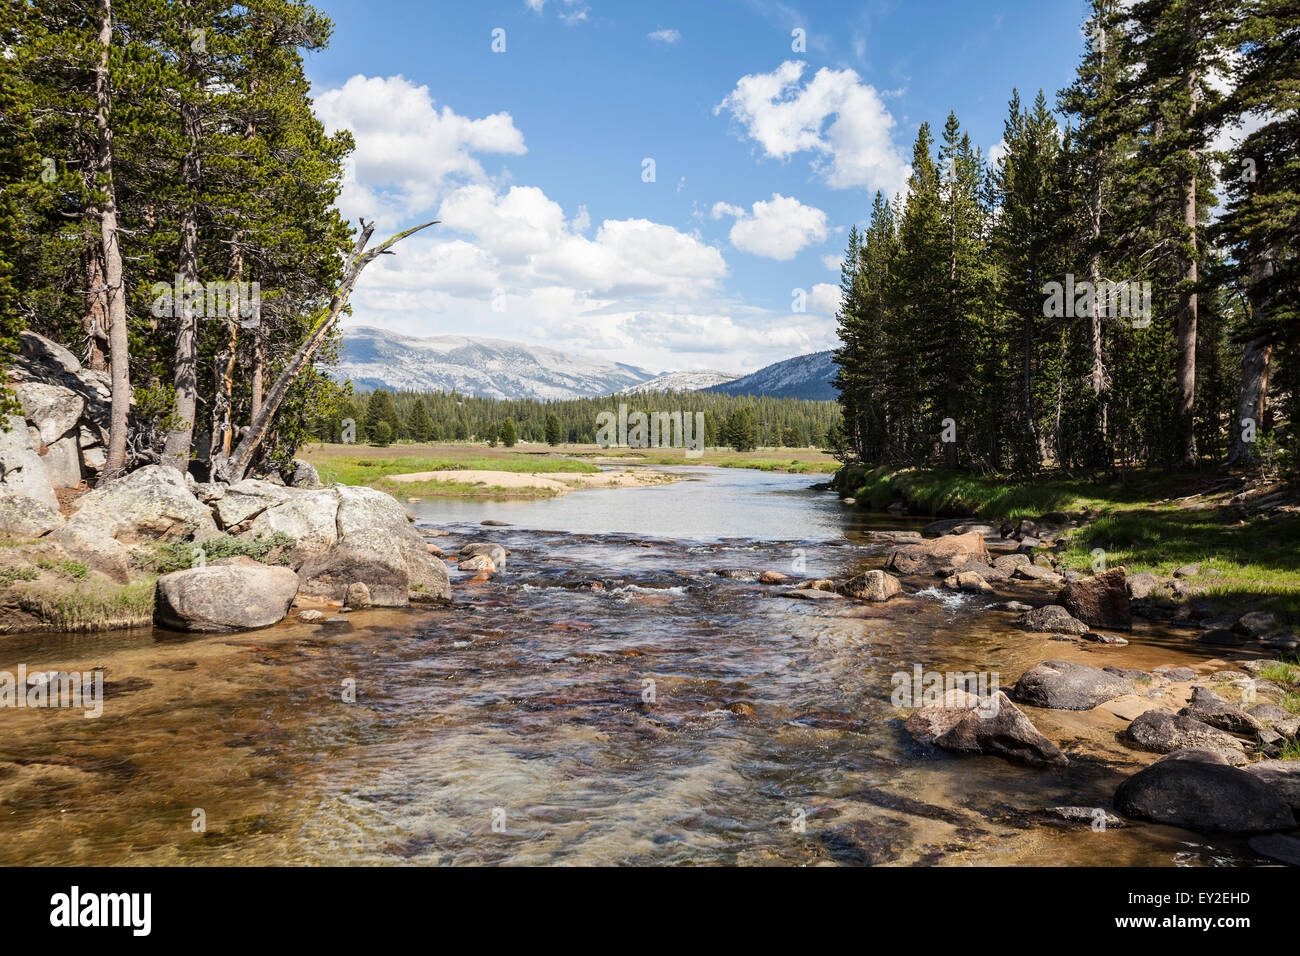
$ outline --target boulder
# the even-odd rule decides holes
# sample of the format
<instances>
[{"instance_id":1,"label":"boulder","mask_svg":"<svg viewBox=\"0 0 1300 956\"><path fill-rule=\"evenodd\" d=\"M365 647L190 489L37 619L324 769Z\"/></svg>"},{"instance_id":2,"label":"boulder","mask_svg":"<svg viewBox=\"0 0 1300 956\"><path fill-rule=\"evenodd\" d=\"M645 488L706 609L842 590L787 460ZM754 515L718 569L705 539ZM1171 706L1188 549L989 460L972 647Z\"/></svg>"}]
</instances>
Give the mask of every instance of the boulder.
<instances>
[{"instance_id":1,"label":"boulder","mask_svg":"<svg viewBox=\"0 0 1300 956\"><path fill-rule=\"evenodd\" d=\"M28 329L19 333L19 346L21 354L41 364L56 367L67 373L77 373L82 371L81 363L69 349Z\"/></svg>"},{"instance_id":2,"label":"boulder","mask_svg":"<svg viewBox=\"0 0 1300 956\"><path fill-rule=\"evenodd\" d=\"M1016 567L1027 565L1032 563L1027 555L1019 553L999 555L993 562L993 567L997 569L1004 570L1009 574L1013 572Z\"/></svg>"},{"instance_id":3,"label":"boulder","mask_svg":"<svg viewBox=\"0 0 1300 956\"><path fill-rule=\"evenodd\" d=\"M505 570L508 558L508 552L502 545L494 543L475 542L463 545L459 551L459 555L463 558L477 556L483 556L490 559L496 570Z\"/></svg>"},{"instance_id":4,"label":"boulder","mask_svg":"<svg viewBox=\"0 0 1300 956\"><path fill-rule=\"evenodd\" d=\"M298 590L297 576L289 568L241 565L195 567L165 575L158 579L155 616L158 623L169 628L188 631L243 630L271 626L284 618Z\"/></svg>"},{"instance_id":5,"label":"boulder","mask_svg":"<svg viewBox=\"0 0 1300 956\"><path fill-rule=\"evenodd\" d=\"M123 583L129 578L131 547L162 542L185 541L202 542L220 534L208 508L195 498L182 475L170 466L152 465L138 469L103 487L99 487L77 499L75 512L51 538L73 555Z\"/></svg>"},{"instance_id":6,"label":"boulder","mask_svg":"<svg viewBox=\"0 0 1300 956\"><path fill-rule=\"evenodd\" d=\"M1058 586L1063 583L1063 577L1049 568L1031 563L1018 565L1013 569L1012 578L1041 582L1051 585Z\"/></svg>"},{"instance_id":7,"label":"boulder","mask_svg":"<svg viewBox=\"0 0 1300 956\"><path fill-rule=\"evenodd\" d=\"M988 563L988 554L982 535L974 531L969 531L963 534L953 534L934 539L920 541L893 548L889 553L885 569L902 574L923 574L949 570L967 562L975 560Z\"/></svg>"},{"instance_id":8,"label":"boulder","mask_svg":"<svg viewBox=\"0 0 1300 956\"><path fill-rule=\"evenodd\" d=\"M285 480L286 485L295 488L315 488L320 486L321 482L318 471L314 466L302 459L294 459L292 463L292 470Z\"/></svg>"},{"instance_id":9,"label":"boulder","mask_svg":"<svg viewBox=\"0 0 1300 956\"><path fill-rule=\"evenodd\" d=\"M4 494L0 499L0 535L11 535L21 537L39 537L60 529L66 523L60 512L34 499L21 495L12 495Z\"/></svg>"},{"instance_id":10,"label":"boulder","mask_svg":"<svg viewBox=\"0 0 1300 956\"><path fill-rule=\"evenodd\" d=\"M440 601L450 599L450 582L444 563L427 553L422 536L410 526L405 510L395 499L383 492L370 488L339 485L326 492L296 491L295 496L331 494L337 498L336 528L338 538L324 552L310 556L298 570L303 593L341 599L352 582L364 582L370 591L370 603L377 606L405 606L409 604L409 591L421 591ZM251 524L250 533L262 518L279 511L282 505L270 509Z\"/></svg>"},{"instance_id":11,"label":"boulder","mask_svg":"<svg viewBox=\"0 0 1300 956\"><path fill-rule=\"evenodd\" d=\"M258 479L244 479L225 488L221 497L214 502L214 510L221 527L231 534L237 534L246 529L252 520L270 508L291 498L290 491L282 486Z\"/></svg>"},{"instance_id":12,"label":"boulder","mask_svg":"<svg viewBox=\"0 0 1300 956\"><path fill-rule=\"evenodd\" d=\"M34 500L46 508L54 511L58 511L58 501L55 495L46 463L33 442L24 418L18 415L12 415L0 421L0 497L7 498L20 496Z\"/></svg>"},{"instance_id":13,"label":"boulder","mask_svg":"<svg viewBox=\"0 0 1300 956\"><path fill-rule=\"evenodd\" d=\"M1145 712L1133 720L1123 735L1144 749L1165 754L1188 748L1213 750L1230 764L1244 764L1246 760L1243 743L1232 735L1187 716L1172 714L1162 710L1154 709Z\"/></svg>"},{"instance_id":14,"label":"boulder","mask_svg":"<svg viewBox=\"0 0 1300 956\"><path fill-rule=\"evenodd\" d=\"M759 576L759 583L766 584L777 584L782 583L788 580L789 576L783 573L768 570L763 572Z\"/></svg>"},{"instance_id":15,"label":"boulder","mask_svg":"<svg viewBox=\"0 0 1300 956\"><path fill-rule=\"evenodd\" d=\"M1090 626L1127 629L1131 627L1132 619L1125 572L1121 567L1066 584L1057 595L1057 602L1072 615Z\"/></svg>"},{"instance_id":16,"label":"boulder","mask_svg":"<svg viewBox=\"0 0 1300 956\"><path fill-rule=\"evenodd\" d=\"M841 588L842 593L855 599L874 602L883 602L901 593L901 584L897 578L880 570L871 570L850 579Z\"/></svg>"},{"instance_id":17,"label":"boulder","mask_svg":"<svg viewBox=\"0 0 1300 956\"><path fill-rule=\"evenodd\" d=\"M1297 825L1292 810L1269 785L1248 772L1212 759L1214 755L1194 752L1160 760L1125 780L1116 791L1113 805L1125 816L1201 832L1228 833L1259 833L1289 829Z\"/></svg>"},{"instance_id":18,"label":"boulder","mask_svg":"<svg viewBox=\"0 0 1300 956\"><path fill-rule=\"evenodd\" d=\"M1089 710L1104 702L1135 692L1132 684L1123 678L1090 665L1070 661L1050 660L1039 663L1024 673L1015 686L1013 694L1017 701L1039 707L1064 710Z\"/></svg>"},{"instance_id":19,"label":"boulder","mask_svg":"<svg viewBox=\"0 0 1300 956\"><path fill-rule=\"evenodd\" d=\"M943 749L964 753L995 755L1034 766L1065 767L1069 761L1056 745L1040 733L1023 713L1014 706L1004 693L998 691L995 707L975 698L976 702L985 706L923 708L910 718L904 726L922 741Z\"/></svg>"},{"instance_id":20,"label":"boulder","mask_svg":"<svg viewBox=\"0 0 1300 956\"><path fill-rule=\"evenodd\" d=\"M1271 612L1258 611L1245 614L1238 620L1234 630L1243 635L1253 638L1258 638L1274 628L1275 624L1275 617Z\"/></svg>"},{"instance_id":21,"label":"boulder","mask_svg":"<svg viewBox=\"0 0 1300 956\"><path fill-rule=\"evenodd\" d=\"M1046 605L1027 612L1016 622L1018 626L1032 631L1048 633L1084 634L1089 631L1089 626L1076 619L1059 605Z\"/></svg>"},{"instance_id":22,"label":"boulder","mask_svg":"<svg viewBox=\"0 0 1300 956\"><path fill-rule=\"evenodd\" d=\"M464 559L458 563L460 570L478 572L483 571L494 572L498 569L491 558L484 554L477 554Z\"/></svg>"},{"instance_id":23,"label":"boulder","mask_svg":"<svg viewBox=\"0 0 1300 956\"><path fill-rule=\"evenodd\" d=\"M51 445L75 429L85 410L85 399L71 388L51 381L29 379L12 382L13 390L24 411L27 420L38 429L40 440L44 445Z\"/></svg>"},{"instance_id":24,"label":"boulder","mask_svg":"<svg viewBox=\"0 0 1300 956\"><path fill-rule=\"evenodd\" d=\"M1264 760L1246 766L1244 770L1264 783L1296 813L1300 813L1300 761L1292 760Z\"/></svg>"},{"instance_id":25,"label":"boulder","mask_svg":"<svg viewBox=\"0 0 1300 956\"><path fill-rule=\"evenodd\" d=\"M372 598L368 585L360 581L354 581L345 588L343 600L344 605L349 608L364 608L372 605Z\"/></svg>"},{"instance_id":26,"label":"boulder","mask_svg":"<svg viewBox=\"0 0 1300 956\"><path fill-rule=\"evenodd\" d=\"M241 537L271 536L281 532L295 540L291 554L293 566L300 566L308 557L325 552L338 541L337 515L339 508L339 497L335 489L294 491L285 500L266 509L251 519Z\"/></svg>"},{"instance_id":27,"label":"boulder","mask_svg":"<svg viewBox=\"0 0 1300 956\"><path fill-rule=\"evenodd\" d=\"M81 484L82 478L82 458L76 436L69 433L47 447L43 455L52 486L57 489L62 488L73 488Z\"/></svg>"},{"instance_id":28,"label":"boulder","mask_svg":"<svg viewBox=\"0 0 1300 956\"><path fill-rule=\"evenodd\" d=\"M1125 583L1130 598L1134 600L1145 600L1161 585L1159 580L1152 572L1141 572L1134 575L1127 576Z\"/></svg>"},{"instance_id":29,"label":"boulder","mask_svg":"<svg viewBox=\"0 0 1300 956\"><path fill-rule=\"evenodd\" d=\"M1179 715L1193 718L1213 727L1233 733L1244 734L1253 734L1264 728L1260 721L1206 687L1194 687L1189 704L1179 711Z\"/></svg>"}]
</instances>

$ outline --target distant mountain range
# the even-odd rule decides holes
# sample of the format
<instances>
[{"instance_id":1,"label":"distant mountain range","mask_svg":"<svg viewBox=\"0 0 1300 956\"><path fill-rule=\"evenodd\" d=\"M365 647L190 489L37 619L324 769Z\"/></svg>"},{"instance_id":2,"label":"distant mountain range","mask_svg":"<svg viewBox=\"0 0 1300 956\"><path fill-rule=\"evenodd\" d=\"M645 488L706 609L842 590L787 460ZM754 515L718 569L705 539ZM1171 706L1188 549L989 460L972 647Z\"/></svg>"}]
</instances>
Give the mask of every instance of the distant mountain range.
<instances>
[{"instance_id":1,"label":"distant mountain range","mask_svg":"<svg viewBox=\"0 0 1300 956\"><path fill-rule=\"evenodd\" d=\"M698 370L669 373L631 387L622 390L619 394L644 394L654 392L681 391L696 391L733 381L739 378L737 374L711 370Z\"/></svg>"},{"instance_id":2,"label":"distant mountain range","mask_svg":"<svg viewBox=\"0 0 1300 956\"><path fill-rule=\"evenodd\" d=\"M706 390L733 395L762 395L813 400L836 400L839 392L829 383L838 370L832 360L833 352L828 350L795 357L770 365L755 372L729 382L712 386Z\"/></svg>"},{"instance_id":3,"label":"distant mountain range","mask_svg":"<svg viewBox=\"0 0 1300 956\"><path fill-rule=\"evenodd\" d=\"M330 372L336 379L349 379L359 388L451 392L500 399L566 399L601 396L653 379L655 374L633 366L563 353L555 350L503 340L450 335L425 338L412 337L370 327L343 328L340 361Z\"/></svg>"},{"instance_id":4,"label":"distant mountain range","mask_svg":"<svg viewBox=\"0 0 1300 956\"><path fill-rule=\"evenodd\" d=\"M706 390L731 394L833 400L837 394L828 382L835 372L830 351L795 357L743 376L712 370L674 372L660 375L632 366L505 340L452 335L418 338L371 327L344 327L339 363L328 371L338 380L350 380L360 389L438 391L501 399L534 399L553 400L666 391Z\"/></svg>"}]
</instances>

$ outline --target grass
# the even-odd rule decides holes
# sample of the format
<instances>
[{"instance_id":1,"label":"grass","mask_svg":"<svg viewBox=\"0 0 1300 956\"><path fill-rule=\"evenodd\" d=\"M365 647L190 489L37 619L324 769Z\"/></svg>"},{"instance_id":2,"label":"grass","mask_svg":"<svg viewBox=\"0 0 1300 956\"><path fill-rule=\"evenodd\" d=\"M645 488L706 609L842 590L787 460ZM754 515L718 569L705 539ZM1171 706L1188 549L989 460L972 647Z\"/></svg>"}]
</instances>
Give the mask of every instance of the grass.
<instances>
[{"instance_id":1,"label":"grass","mask_svg":"<svg viewBox=\"0 0 1300 956\"><path fill-rule=\"evenodd\" d=\"M82 580L86 578L89 572L89 566L85 563L73 561L54 562L48 559L42 559L37 562L38 567L43 570L49 570L60 576L74 580Z\"/></svg>"},{"instance_id":2,"label":"grass","mask_svg":"<svg viewBox=\"0 0 1300 956\"><path fill-rule=\"evenodd\" d=\"M316 467L322 481L369 486L397 496L484 497L546 497L554 493L545 489L527 488L510 489L468 482L446 481L398 482L385 480L393 475L446 470L483 470L530 474L556 472L581 474L600 471L596 465L547 451L515 451L478 445L427 444L378 447L332 444L323 444L304 449L301 455Z\"/></svg>"},{"instance_id":3,"label":"grass","mask_svg":"<svg viewBox=\"0 0 1300 956\"><path fill-rule=\"evenodd\" d=\"M107 586L91 589L58 590L32 593L23 603L55 630L76 632L105 630L146 625L152 621L155 601L155 587L153 579L149 579L118 587Z\"/></svg>"},{"instance_id":4,"label":"grass","mask_svg":"<svg viewBox=\"0 0 1300 956\"><path fill-rule=\"evenodd\" d=\"M1294 738L1284 742L1277 759L1288 760L1300 760L1300 738Z\"/></svg>"},{"instance_id":5,"label":"grass","mask_svg":"<svg viewBox=\"0 0 1300 956\"><path fill-rule=\"evenodd\" d=\"M1285 686L1300 684L1300 667L1286 662L1279 662L1261 667L1256 676L1262 679L1270 680Z\"/></svg>"},{"instance_id":6,"label":"grass","mask_svg":"<svg viewBox=\"0 0 1300 956\"><path fill-rule=\"evenodd\" d=\"M39 577L40 572L35 568L19 566L0 569L0 586L12 584L18 581L31 581Z\"/></svg>"}]
</instances>

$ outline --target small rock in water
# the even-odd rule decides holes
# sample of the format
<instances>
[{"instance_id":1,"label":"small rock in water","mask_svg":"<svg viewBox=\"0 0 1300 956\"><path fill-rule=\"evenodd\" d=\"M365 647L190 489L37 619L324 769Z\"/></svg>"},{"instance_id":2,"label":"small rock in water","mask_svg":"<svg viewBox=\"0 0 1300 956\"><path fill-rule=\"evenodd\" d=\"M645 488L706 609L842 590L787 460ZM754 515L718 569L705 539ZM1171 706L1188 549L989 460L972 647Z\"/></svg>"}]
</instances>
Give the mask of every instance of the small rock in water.
<instances>
[{"instance_id":1,"label":"small rock in water","mask_svg":"<svg viewBox=\"0 0 1300 956\"><path fill-rule=\"evenodd\" d=\"M1124 733L1127 738L1146 750L1167 754L1186 749L1210 750L1226 762L1236 765L1247 763L1242 742L1232 735L1188 716L1172 714L1153 708L1134 719Z\"/></svg>"},{"instance_id":2,"label":"small rock in water","mask_svg":"<svg viewBox=\"0 0 1300 956\"><path fill-rule=\"evenodd\" d=\"M880 570L872 570L856 576L844 584L842 591L848 596L856 599L875 602L887 601L901 592L901 585L897 578Z\"/></svg>"},{"instance_id":3,"label":"small rock in water","mask_svg":"<svg viewBox=\"0 0 1300 956\"><path fill-rule=\"evenodd\" d=\"M486 519L480 522L481 525L485 526L506 527L511 526L510 523L493 519Z\"/></svg>"},{"instance_id":4,"label":"small rock in water","mask_svg":"<svg viewBox=\"0 0 1300 956\"><path fill-rule=\"evenodd\" d=\"M474 555L459 561L459 567L462 571L471 572L495 572L496 567L491 558L485 555Z\"/></svg>"},{"instance_id":5,"label":"small rock in water","mask_svg":"<svg viewBox=\"0 0 1300 956\"><path fill-rule=\"evenodd\" d=\"M298 613L298 621L305 623L310 623L320 621L324 618L324 613L317 609L308 609Z\"/></svg>"},{"instance_id":6,"label":"small rock in water","mask_svg":"<svg viewBox=\"0 0 1300 956\"><path fill-rule=\"evenodd\" d=\"M1117 646L1124 646L1128 644L1128 640L1118 636L1095 632L1089 632L1083 635L1083 639L1087 641Z\"/></svg>"},{"instance_id":7,"label":"small rock in water","mask_svg":"<svg viewBox=\"0 0 1300 956\"><path fill-rule=\"evenodd\" d=\"M1089 710L1109 700L1133 693L1133 687L1124 679L1089 665L1070 661L1050 660L1039 663L1024 673L1015 685L1014 696L1017 701L1040 707L1063 710Z\"/></svg>"},{"instance_id":8,"label":"small rock in water","mask_svg":"<svg viewBox=\"0 0 1300 956\"><path fill-rule=\"evenodd\" d=\"M1058 605L1047 605L1027 612L1016 622L1018 626L1036 632L1077 634L1082 635L1089 631L1088 625L1076 619L1064 608Z\"/></svg>"},{"instance_id":9,"label":"small rock in water","mask_svg":"<svg viewBox=\"0 0 1300 956\"><path fill-rule=\"evenodd\" d=\"M1161 675L1171 681L1178 682L1190 681L1196 677L1196 673L1192 668L1186 667L1166 666L1157 667L1152 670L1154 674Z\"/></svg>"},{"instance_id":10,"label":"small rock in water","mask_svg":"<svg viewBox=\"0 0 1300 956\"><path fill-rule=\"evenodd\" d=\"M1202 832L1258 833L1290 829L1297 823L1290 808L1266 783L1247 772L1228 765L1217 754L1203 750L1184 750L1162 759L1125 780L1115 793L1115 808L1126 816Z\"/></svg>"},{"instance_id":11,"label":"small rock in water","mask_svg":"<svg viewBox=\"0 0 1300 956\"><path fill-rule=\"evenodd\" d=\"M1013 600L1009 600L995 605L995 609L1010 612L1016 612L1021 613L1033 610L1031 605L1021 602Z\"/></svg>"},{"instance_id":12,"label":"small rock in water","mask_svg":"<svg viewBox=\"0 0 1300 956\"><path fill-rule=\"evenodd\" d=\"M349 584L345 592L344 601L348 608L365 608L371 603L371 595L367 583L356 581Z\"/></svg>"},{"instance_id":13,"label":"small rock in water","mask_svg":"<svg viewBox=\"0 0 1300 956\"><path fill-rule=\"evenodd\" d=\"M787 580L789 576L781 572L769 571L764 571L759 576L759 582L765 584L776 584L781 583Z\"/></svg>"},{"instance_id":14,"label":"small rock in water","mask_svg":"<svg viewBox=\"0 0 1300 956\"><path fill-rule=\"evenodd\" d=\"M1045 811L1046 815L1068 823L1089 825L1096 829L1115 829L1127 826L1120 818L1108 812L1103 808L1096 808L1076 806L1066 806L1049 808ZM1101 826L1096 825L1100 822Z\"/></svg>"}]
</instances>

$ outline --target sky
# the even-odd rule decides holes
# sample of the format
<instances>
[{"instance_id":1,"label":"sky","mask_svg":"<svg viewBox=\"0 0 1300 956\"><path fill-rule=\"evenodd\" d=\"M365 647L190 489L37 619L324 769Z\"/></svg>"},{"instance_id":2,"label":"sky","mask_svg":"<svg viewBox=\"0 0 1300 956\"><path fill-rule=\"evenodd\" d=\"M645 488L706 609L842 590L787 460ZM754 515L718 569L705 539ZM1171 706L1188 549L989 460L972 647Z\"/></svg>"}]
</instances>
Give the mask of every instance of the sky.
<instances>
[{"instance_id":1,"label":"sky","mask_svg":"<svg viewBox=\"0 0 1300 956\"><path fill-rule=\"evenodd\" d=\"M368 267L352 297L351 325L371 325L414 336L457 334L513 340L634 365L653 372L705 369L744 373L785 358L834 347L840 264L851 224L863 224L876 189L891 195L905 186L916 128L924 121L939 131L951 109L985 153L999 144L1012 87L1029 103L1041 87L1050 100L1072 81L1083 43L1083 0L870 0L852 3L733 0L639 3L621 0L316 0L336 26L329 48L305 60L317 112L329 130L349 128L357 140L338 205L345 216L377 221L376 240L428 219L441 220Z\"/></svg>"}]
</instances>

